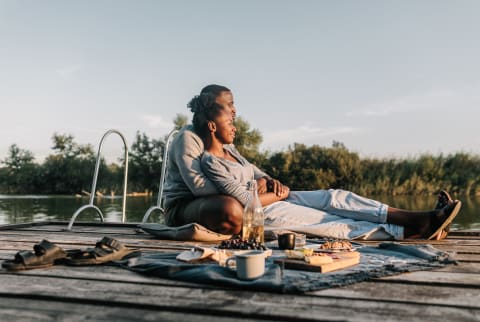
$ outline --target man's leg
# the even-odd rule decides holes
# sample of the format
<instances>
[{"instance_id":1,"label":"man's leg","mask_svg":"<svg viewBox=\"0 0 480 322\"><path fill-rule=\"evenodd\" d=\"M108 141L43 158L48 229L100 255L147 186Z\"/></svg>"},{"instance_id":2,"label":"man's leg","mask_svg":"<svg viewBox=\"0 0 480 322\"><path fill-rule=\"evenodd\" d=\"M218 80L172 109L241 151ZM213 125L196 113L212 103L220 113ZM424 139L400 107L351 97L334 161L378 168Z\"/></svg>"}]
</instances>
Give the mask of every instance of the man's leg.
<instances>
[{"instance_id":1,"label":"man's leg","mask_svg":"<svg viewBox=\"0 0 480 322\"><path fill-rule=\"evenodd\" d=\"M356 220L367 221L377 223L386 223L388 207L387 205L378 201L363 197L349 191L338 189L331 189L327 190L303 191L291 191L289 196L285 201L304 206L324 211L339 216Z\"/></svg>"},{"instance_id":2,"label":"man's leg","mask_svg":"<svg viewBox=\"0 0 480 322\"><path fill-rule=\"evenodd\" d=\"M179 223L183 224L192 223L198 223L213 231L224 234L239 234L241 230L242 226L243 207L235 198L223 195L216 195L212 196L196 198L190 202L184 207L182 212L177 214Z\"/></svg>"},{"instance_id":3,"label":"man's leg","mask_svg":"<svg viewBox=\"0 0 480 322\"><path fill-rule=\"evenodd\" d=\"M378 201L363 197L349 191L331 189L329 190L305 191L293 191L286 200L293 203L325 211L332 214L356 220L361 220L379 223L387 223L402 226L406 229L404 233L406 237L417 235L421 237L427 237L432 233L448 218L454 207L454 203L446 192L440 195L439 198L447 199L447 201L439 200L437 209L430 211L412 211L391 207Z\"/></svg>"}]
</instances>

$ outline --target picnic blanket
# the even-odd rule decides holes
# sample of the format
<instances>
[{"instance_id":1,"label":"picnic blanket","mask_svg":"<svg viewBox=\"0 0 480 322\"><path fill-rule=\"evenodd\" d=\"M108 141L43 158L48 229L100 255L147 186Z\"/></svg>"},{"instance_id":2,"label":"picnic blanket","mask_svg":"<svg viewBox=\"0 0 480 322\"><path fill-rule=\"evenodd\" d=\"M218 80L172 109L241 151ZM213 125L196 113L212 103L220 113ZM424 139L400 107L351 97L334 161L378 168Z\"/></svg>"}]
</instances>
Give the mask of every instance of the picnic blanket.
<instances>
[{"instance_id":1,"label":"picnic blanket","mask_svg":"<svg viewBox=\"0 0 480 322\"><path fill-rule=\"evenodd\" d=\"M362 246L357 249L361 255L360 264L342 270L326 273L320 273L285 269L273 262L275 256L268 258L266 262L265 276L252 281L237 280L235 272L228 268L221 266L216 263L198 264L183 263L175 259L179 253L151 253L131 260L123 267L142 274L188 282L192 282L211 286L230 287L236 289L282 293L300 293L347 285L379 277L400 274L406 272L435 269L456 262L453 258L447 253L434 248L430 245L402 245L397 243L390 242L381 244L377 247Z\"/></svg>"}]
</instances>

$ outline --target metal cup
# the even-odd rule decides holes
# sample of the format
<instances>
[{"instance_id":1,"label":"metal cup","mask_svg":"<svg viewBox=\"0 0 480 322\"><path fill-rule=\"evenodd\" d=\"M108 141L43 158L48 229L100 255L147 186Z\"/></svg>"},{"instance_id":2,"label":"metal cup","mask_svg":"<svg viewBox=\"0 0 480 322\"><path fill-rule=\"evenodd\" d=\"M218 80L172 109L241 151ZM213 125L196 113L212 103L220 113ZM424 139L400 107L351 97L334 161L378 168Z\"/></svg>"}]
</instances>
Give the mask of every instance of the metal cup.
<instances>
[{"instance_id":1,"label":"metal cup","mask_svg":"<svg viewBox=\"0 0 480 322\"><path fill-rule=\"evenodd\" d=\"M281 249L288 249L290 250L295 248L295 237L296 237L294 233L283 233L285 234L280 234L278 237L278 247Z\"/></svg>"}]
</instances>

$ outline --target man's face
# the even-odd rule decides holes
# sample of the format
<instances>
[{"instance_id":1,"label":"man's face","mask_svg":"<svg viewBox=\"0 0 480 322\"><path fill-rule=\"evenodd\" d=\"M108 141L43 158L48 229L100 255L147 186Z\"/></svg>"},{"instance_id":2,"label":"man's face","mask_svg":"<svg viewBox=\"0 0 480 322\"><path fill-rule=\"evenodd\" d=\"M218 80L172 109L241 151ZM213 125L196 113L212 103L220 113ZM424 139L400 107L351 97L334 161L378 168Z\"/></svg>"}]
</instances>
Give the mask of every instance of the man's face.
<instances>
[{"instance_id":1,"label":"man's face","mask_svg":"<svg viewBox=\"0 0 480 322\"><path fill-rule=\"evenodd\" d=\"M217 95L216 102L216 103L223 106L228 108L230 111L233 119L235 119L236 113L236 107L234 106L234 102L232 93L229 91L222 91L218 97Z\"/></svg>"}]
</instances>

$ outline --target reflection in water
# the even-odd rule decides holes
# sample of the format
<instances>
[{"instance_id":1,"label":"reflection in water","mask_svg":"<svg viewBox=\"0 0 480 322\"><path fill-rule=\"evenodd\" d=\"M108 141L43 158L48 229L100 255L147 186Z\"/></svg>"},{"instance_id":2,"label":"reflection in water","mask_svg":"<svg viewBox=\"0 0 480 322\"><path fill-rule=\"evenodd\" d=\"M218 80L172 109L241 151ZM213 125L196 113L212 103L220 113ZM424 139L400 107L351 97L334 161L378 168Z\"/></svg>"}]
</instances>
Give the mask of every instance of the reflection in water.
<instances>
[{"instance_id":1,"label":"reflection in water","mask_svg":"<svg viewBox=\"0 0 480 322\"><path fill-rule=\"evenodd\" d=\"M50 220L59 220L68 221L77 209L89 202L88 198L78 198L71 196L34 196L30 195L18 196L0 195L0 224L4 224ZM478 209L480 209L480 197L458 197L463 203L462 210L453 222L452 229L462 229L473 228L480 229L480 221ZM386 203L394 207L412 210L425 210L432 209L436 202L436 196L372 196L372 198ZM147 209L156 203L156 197L128 197L127 202L126 217L127 222L141 222ZM97 198L94 203L103 212L105 220L109 222L121 222L122 216L122 197L113 198ZM78 216L76 221L99 221L99 215L92 209L87 209ZM156 222L164 222L159 211L154 211L150 217L149 221Z\"/></svg>"},{"instance_id":2,"label":"reflection in water","mask_svg":"<svg viewBox=\"0 0 480 322\"><path fill-rule=\"evenodd\" d=\"M78 198L71 196L16 196L0 195L0 224L7 224L37 221L54 220L69 221L77 209L89 203L89 198ZM131 197L127 199L126 208L126 222L141 222L146 211L157 200L150 197ZM122 198L99 198L95 199L94 203L102 212L106 221L111 222L121 222L122 218ZM87 209L77 217L77 221L99 221L99 215L92 209ZM163 219L158 212L154 212L150 217L149 221L156 222L161 222Z\"/></svg>"}]
</instances>

